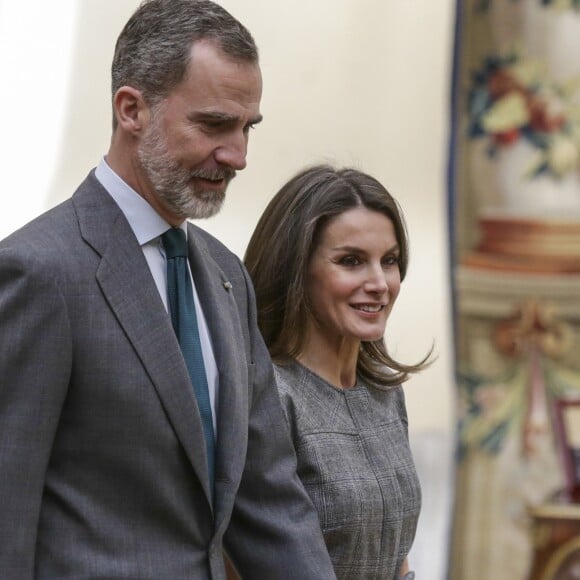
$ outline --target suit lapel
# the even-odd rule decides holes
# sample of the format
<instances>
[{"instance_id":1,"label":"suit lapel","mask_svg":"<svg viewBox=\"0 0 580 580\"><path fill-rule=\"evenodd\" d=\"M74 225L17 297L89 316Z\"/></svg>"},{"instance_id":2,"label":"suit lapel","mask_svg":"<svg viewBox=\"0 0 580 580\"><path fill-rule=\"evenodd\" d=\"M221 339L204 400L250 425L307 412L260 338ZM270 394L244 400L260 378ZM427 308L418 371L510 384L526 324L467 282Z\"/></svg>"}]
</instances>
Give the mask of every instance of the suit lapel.
<instances>
[{"instance_id":1,"label":"suit lapel","mask_svg":"<svg viewBox=\"0 0 580 580\"><path fill-rule=\"evenodd\" d=\"M185 364L169 318L161 300L142 251L128 223L118 207L93 176L91 175L75 196L74 201L83 238L101 255L101 261L96 275L97 281L109 305L133 346L153 384L182 445L197 474L211 506L207 472L207 460L205 452L204 437L199 412Z\"/></svg>"},{"instance_id":2,"label":"suit lapel","mask_svg":"<svg viewBox=\"0 0 580 580\"><path fill-rule=\"evenodd\" d=\"M188 233L190 261L197 291L209 326L215 358L219 374L218 433L216 452L216 468L215 507L217 526L225 513L227 507L231 508L244 466L247 443L248 391L248 364L243 354L245 350L240 344L243 336L234 295L235 289L230 287L228 279L210 254L204 241L191 224Z\"/></svg>"}]
</instances>

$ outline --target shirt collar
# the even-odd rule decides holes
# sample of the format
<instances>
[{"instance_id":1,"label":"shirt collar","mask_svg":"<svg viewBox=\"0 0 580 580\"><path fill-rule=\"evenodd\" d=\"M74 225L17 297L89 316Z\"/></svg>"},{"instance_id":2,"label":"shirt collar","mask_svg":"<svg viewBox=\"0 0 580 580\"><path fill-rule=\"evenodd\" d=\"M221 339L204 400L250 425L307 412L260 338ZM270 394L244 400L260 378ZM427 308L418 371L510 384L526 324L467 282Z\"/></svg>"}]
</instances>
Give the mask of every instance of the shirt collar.
<instances>
[{"instance_id":1,"label":"shirt collar","mask_svg":"<svg viewBox=\"0 0 580 580\"><path fill-rule=\"evenodd\" d=\"M132 188L111 168L103 157L96 169L95 176L120 208L141 246L157 238L171 227L153 208L147 201ZM180 227L187 234L187 224L185 220Z\"/></svg>"}]
</instances>

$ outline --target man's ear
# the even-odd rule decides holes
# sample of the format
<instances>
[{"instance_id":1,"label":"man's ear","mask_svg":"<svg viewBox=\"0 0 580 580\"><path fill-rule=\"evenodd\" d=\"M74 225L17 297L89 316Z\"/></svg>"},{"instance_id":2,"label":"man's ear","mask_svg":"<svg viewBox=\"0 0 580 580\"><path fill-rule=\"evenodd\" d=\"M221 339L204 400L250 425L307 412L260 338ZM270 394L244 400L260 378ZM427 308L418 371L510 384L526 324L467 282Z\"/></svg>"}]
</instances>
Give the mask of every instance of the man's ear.
<instances>
[{"instance_id":1,"label":"man's ear","mask_svg":"<svg viewBox=\"0 0 580 580\"><path fill-rule=\"evenodd\" d=\"M129 133L136 135L141 132L147 124L150 114L149 107L146 103L141 92L133 87L129 86L121 86L114 95L113 103L113 107L117 122L118 127Z\"/></svg>"}]
</instances>

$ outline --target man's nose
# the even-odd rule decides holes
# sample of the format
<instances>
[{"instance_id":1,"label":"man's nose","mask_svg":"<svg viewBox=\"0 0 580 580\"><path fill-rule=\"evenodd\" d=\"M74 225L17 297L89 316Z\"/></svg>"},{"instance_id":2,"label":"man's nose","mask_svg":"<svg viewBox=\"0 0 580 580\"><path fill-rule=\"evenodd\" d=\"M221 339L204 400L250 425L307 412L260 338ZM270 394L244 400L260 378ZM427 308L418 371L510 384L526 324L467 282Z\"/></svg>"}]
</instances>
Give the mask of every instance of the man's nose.
<instances>
[{"instance_id":1,"label":"man's nose","mask_svg":"<svg viewBox=\"0 0 580 580\"><path fill-rule=\"evenodd\" d=\"M230 167L237 171L242 170L246 167L247 145L247 137L244 133L233 135L216 149L214 153L214 157L219 164Z\"/></svg>"}]
</instances>

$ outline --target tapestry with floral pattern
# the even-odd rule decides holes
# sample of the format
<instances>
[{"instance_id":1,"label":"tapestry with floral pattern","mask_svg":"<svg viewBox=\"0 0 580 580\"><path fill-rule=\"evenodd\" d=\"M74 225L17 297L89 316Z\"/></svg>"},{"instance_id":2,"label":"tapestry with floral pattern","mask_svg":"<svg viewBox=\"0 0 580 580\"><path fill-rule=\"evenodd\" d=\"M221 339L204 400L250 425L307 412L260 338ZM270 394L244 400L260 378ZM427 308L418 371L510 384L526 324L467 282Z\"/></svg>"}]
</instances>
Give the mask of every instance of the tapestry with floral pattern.
<instances>
[{"instance_id":1,"label":"tapestry with floral pattern","mask_svg":"<svg viewBox=\"0 0 580 580\"><path fill-rule=\"evenodd\" d=\"M525 580L538 572L538 553L549 546L540 545L536 528L539 513L547 506L562 508L574 503L572 491L576 484L566 467L570 445L577 446L561 428L560 401L580 400L580 162L580 0L458 0L453 87L453 119L449 179L453 266L458 419L455 497L450 572L452 580Z\"/></svg>"}]
</instances>

